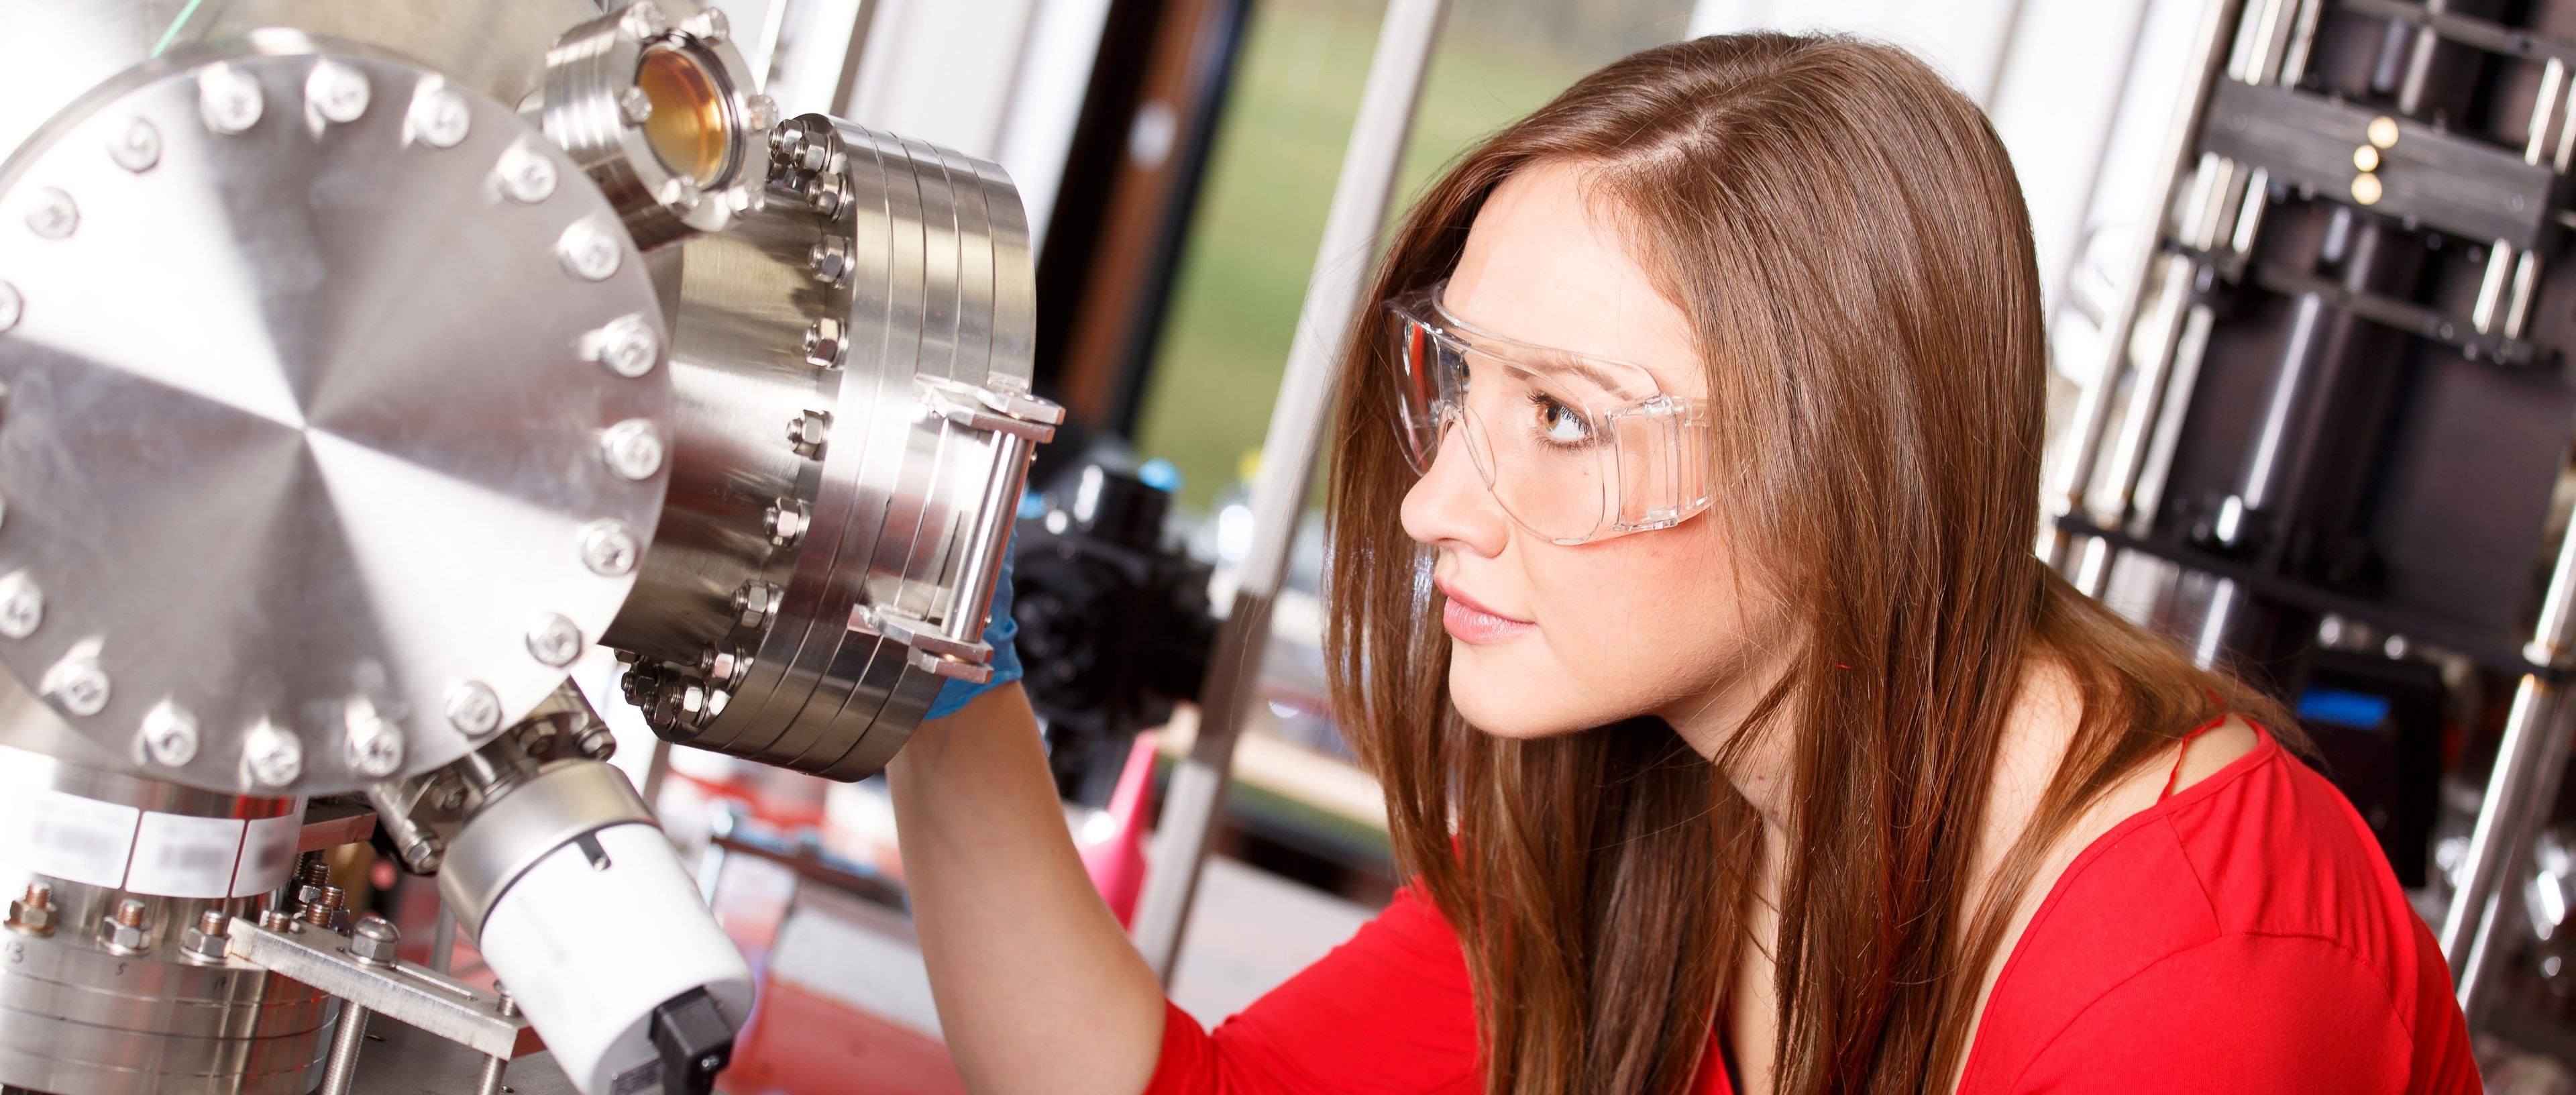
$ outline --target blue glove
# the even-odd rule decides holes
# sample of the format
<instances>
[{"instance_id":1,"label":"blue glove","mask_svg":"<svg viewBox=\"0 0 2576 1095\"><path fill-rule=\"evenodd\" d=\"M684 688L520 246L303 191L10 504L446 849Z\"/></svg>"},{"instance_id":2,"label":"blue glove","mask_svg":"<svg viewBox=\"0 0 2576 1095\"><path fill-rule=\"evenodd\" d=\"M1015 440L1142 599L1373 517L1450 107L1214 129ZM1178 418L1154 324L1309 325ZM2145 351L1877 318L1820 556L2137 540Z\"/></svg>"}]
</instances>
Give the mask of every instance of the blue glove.
<instances>
[{"instance_id":1,"label":"blue glove","mask_svg":"<svg viewBox=\"0 0 2576 1095\"><path fill-rule=\"evenodd\" d=\"M925 720L942 718L956 713L980 695L1022 678L1023 672L1014 641L1018 628L1012 613L1015 542L1003 555L990 607L989 622L981 637L993 650L989 664L992 671L988 680L980 684L954 678L945 680L925 715Z\"/></svg>"}]
</instances>

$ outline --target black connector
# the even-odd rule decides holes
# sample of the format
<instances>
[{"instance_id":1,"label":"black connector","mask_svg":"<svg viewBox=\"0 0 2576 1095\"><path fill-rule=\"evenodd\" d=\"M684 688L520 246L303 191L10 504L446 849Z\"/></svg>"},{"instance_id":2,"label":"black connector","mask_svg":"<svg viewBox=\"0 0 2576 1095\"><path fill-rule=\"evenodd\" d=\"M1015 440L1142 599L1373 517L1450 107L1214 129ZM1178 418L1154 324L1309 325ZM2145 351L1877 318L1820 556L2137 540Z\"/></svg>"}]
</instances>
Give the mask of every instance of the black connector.
<instances>
[{"instance_id":1,"label":"black connector","mask_svg":"<svg viewBox=\"0 0 2576 1095\"><path fill-rule=\"evenodd\" d=\"M730 1063L735 1033L704 988L694 988L654 1008L649 1034L662 1062L662 1087L666 1095L710 1095L716 1075Z\"/></svg>"}]
</instances>

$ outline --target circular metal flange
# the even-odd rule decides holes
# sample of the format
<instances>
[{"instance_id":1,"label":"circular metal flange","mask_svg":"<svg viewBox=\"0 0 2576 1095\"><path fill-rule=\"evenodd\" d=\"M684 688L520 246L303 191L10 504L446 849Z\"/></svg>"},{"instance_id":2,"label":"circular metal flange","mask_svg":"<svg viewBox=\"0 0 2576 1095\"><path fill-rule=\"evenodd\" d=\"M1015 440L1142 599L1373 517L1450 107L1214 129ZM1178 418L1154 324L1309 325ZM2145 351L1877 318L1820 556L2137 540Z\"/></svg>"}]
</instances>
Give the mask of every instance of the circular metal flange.
<instances>
[{"instance_id":1,"label":"circular metal flange","mask_svg":"<svg viewBox=\"0 0 2576 1095\"><path fill-rule=\"evenodd\" d=\"M294 39L323 53L269 52L140 67L83 101L0 179L0 275L21 297L19 323L0 335L0 379L10 394L0 433L0 587L11 591L0 658L77 732L158 776L201 787L273 794L335 792L448 763L556 687L565 625L587 643L613 618L634 577L602 565L593 529L607 521L649 544L668 474L611 441L668 430L669 370L611 371L594 360L603 330L662 325L648 272L608 202L568 159L500 103L365 48ZM139 120L158 134L149 171L116 156ZM512 181L535 156L561 179L540 196Z\"/></svg>"},{"instance_id":2,"label":"circular metal flange","mask_svg":"<svg viewBox=\"0 0 2576 1095\"><path fill-rule=\"evenodd\" d=\"M570 153L609 197L637 241L648 250L696 234L723 231L763 202L762 141L778 119L776 103L762 94L732 40L724 12L683 0L639 0L567 30L548 53L542 88L541 119L546 134Z\"/></svg>"}]
</instances>

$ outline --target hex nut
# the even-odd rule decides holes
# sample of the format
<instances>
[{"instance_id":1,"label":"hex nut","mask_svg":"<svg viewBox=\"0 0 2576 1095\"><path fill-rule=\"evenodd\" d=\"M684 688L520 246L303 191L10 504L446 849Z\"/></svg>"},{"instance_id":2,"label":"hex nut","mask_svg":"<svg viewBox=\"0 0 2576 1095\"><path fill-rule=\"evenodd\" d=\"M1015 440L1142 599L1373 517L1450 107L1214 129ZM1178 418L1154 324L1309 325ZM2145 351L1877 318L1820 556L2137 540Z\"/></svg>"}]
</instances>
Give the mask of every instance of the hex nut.
<instances>
[{"instance_id":1,"label":"hex nut","mask_svg":"<svg viewBox=\"0 0 2576 1095\"><path fill-rule=\"evenodd\" d=\"M807 519L801 505L791 500L781 499L770 507L764 515L764 529L773 544L778 547L789 547L799 542L807 529Z\"/></svg>"},{"instance_id":2,"label":"hex nut","mask_svg":"<svg viewBox=\"0 0 2576 1095\"><path fill-rule=\"evenodd\" d=\"M183 959L202 962L220 962L226 957L229 941L227 923L219 911L210 909L201 921L183 928L180 937L180 950Z\"/></svg>"},{"instance_id":3,"label":"hex nut","mask_svg":"<svg viewBox=\"0 0 2576 1095\"><path fill-rule=\"evenodd\" d=\"M792 450L800 456L819 460L829 437L832 418L828 412L807 410L788 424L788 437Z\"/></svg>"},{"instance_id":4,"label":"hex nut","mask_svg":"<svg viewBox=\"0 0 2576 1095\"><path fill-rule=\"evenodd\" d=\"M351 929L350 952L362 961L379 965L391 964L395 959L401 935L393 924L376 915L369 914L360 917Z\"/></svg>"},{"instance_id":5,"label":"hex nut","mask_svg":"<svg viewBox=\"0 0 2576 1095\"><path fill-rule=\"evenodd\" d=\"M11 901L8 926L22 934L41 937L51 935L58 923L57 910L49 901L30 902L22 899Z\"/></svg>"},{"instance_id":6,"label":"hex nut","mask_svg":"<svg viewBox=\"0 0 2576 1095\"><path fill-rule=\"evenodd\" d=\"M804 347L807 363L817 368L826 369L837 368L842 364L847 345L845 330L837 318L827 316L816 320L807 330L804 337Z\"/></svg>"}]
</instances>

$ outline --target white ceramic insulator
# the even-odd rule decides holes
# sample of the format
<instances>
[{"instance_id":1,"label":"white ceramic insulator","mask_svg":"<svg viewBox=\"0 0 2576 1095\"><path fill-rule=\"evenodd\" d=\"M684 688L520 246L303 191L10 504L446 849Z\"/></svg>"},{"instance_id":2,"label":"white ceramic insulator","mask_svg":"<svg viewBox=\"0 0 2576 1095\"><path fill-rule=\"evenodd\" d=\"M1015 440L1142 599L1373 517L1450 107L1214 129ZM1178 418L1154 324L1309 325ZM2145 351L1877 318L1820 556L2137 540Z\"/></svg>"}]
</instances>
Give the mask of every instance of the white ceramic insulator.
<instances>
[{"instance_id":1,"label":"white ceramic insulator","mask_svg":"<svg viewBox=\"0 0 2576 1095\"><path fill-rule=\"evenodd\" d=\"M712 918L663 833L651 825L629 823L594 833L608 860L597 868L577 842L550 853L511 885L486 919L479 943L483 957L535 1027L574 1086L585 1095L660 1090L658 1056L649 1039L649 1020L656 1006L693 988L704 987L736 1030L749 1014L754 992L751 972L737 949Z\"/></svg>"}]
</instances>

